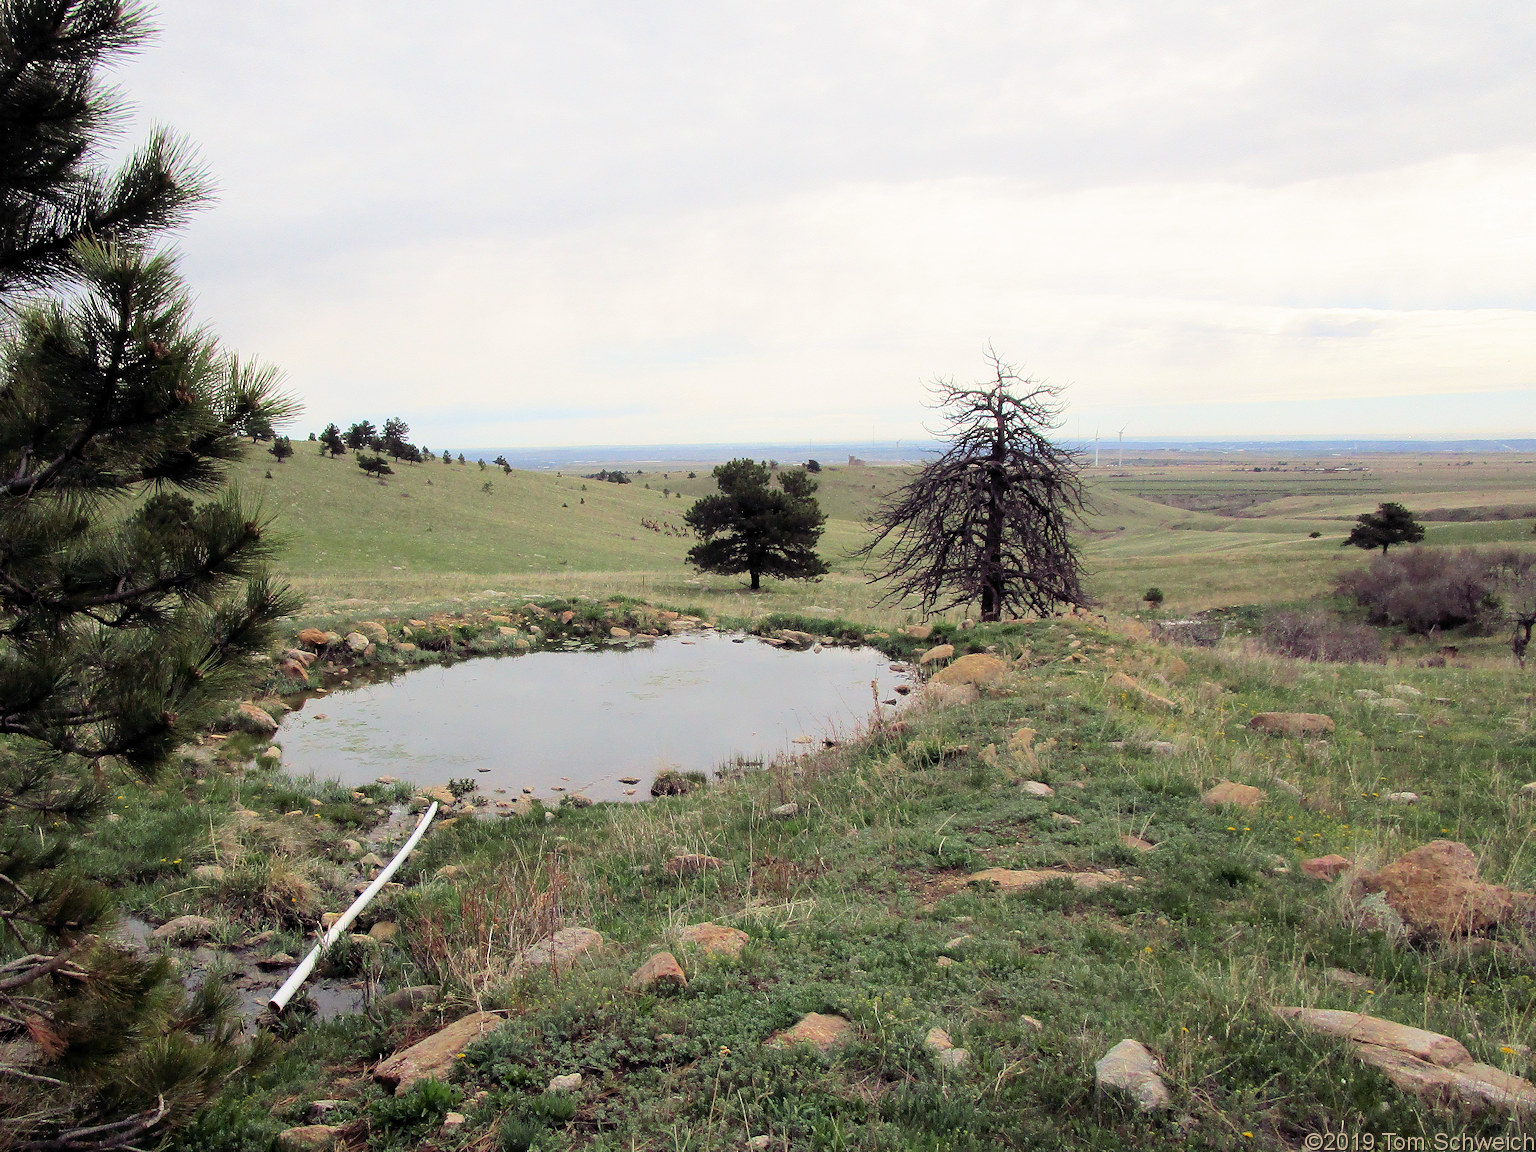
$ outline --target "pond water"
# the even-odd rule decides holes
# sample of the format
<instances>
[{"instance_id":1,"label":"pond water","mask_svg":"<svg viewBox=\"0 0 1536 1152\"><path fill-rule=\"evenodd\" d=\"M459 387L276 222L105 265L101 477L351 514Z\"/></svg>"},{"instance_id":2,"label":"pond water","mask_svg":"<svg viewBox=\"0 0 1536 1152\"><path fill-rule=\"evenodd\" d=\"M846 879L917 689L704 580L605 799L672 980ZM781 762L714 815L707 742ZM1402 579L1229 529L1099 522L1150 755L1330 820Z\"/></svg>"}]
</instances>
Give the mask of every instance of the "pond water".
<instances>
[{"instance_id":1,"label":"pond water","mask_svg":"<svg viewBox=\"0 0 1536 1152\"><path fill-rule=\"evenodd\" d=\"M516 657L479 659L409 672L393 680L313 699L283 721L278 736L287 770L355 785L386 775L427 787L464 777L475 778L483 793L519 794L526 788L549 803L565 792L581 792L595 800L646 799L651 778L663 768L710 772L739 758L749 761L809 750L823 738L847 736L868 721L874 709L873 682L882 701L908 680L876 649L827 647L815 652L778 649L753 639L706 632L658 640L653 646L541 652Z\"/></svg>"}]
</instances>

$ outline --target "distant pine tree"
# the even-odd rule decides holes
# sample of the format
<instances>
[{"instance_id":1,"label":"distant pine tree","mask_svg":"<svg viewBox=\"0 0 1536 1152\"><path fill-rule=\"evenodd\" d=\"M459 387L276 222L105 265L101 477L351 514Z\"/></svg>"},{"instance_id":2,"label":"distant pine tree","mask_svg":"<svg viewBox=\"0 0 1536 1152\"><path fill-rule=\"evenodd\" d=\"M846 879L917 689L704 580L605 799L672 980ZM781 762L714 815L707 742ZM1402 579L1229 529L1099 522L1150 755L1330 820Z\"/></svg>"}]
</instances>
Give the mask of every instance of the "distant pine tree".
<instances>
[{"instance_id":1,"label":"distant pine tree","mask_svg":"<svg viewBox=\"0 0 1536 1152\"><path fill-rule=\"evenodd\" d=\"M736 459L712 469L720 492L700 499L686 512L685 523L704 540L689 551L687 560L702 571L726 574L749 573L751 589L759 589L762 574L791 579L815 579L829 570L815 551L826 519L814 497L817 485L802 468L781 473L778 488L772 487L769 467L747 459Z\"/></svg>"}]
</instances>

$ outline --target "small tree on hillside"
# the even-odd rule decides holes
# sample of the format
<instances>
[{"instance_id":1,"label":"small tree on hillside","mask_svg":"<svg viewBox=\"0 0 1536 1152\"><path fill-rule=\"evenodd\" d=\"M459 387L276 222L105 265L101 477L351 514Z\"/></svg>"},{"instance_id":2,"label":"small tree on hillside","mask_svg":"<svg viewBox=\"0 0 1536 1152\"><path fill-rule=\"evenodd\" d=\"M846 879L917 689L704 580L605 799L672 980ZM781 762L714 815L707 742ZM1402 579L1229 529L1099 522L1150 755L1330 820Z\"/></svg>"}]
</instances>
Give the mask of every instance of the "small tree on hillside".
<instances>
[{"instance_id":1,"label":"small tree on hillside","mask_svg":"<svg viewBox=\"0 0 1536 1152\"><path fill-rule=\"evenodd\" d=\"M401 418L390 418L385 421L380 437L383 450L397 461L407 456L413 450L407 439L409 432L409 425ZM419 452L417 458L419 462Z\"/></svg>"},{"instance_id":2,"label":"small tree on hillside","mask_svg":"<svg viewBox=\"0 0 1536 1152\"><path fill-rule=\"evenodd\" d=\"M712 470L720 492L697 500L684 516L686 525L704 539L689 551L687 559L702 571L726 574L749 573L751 589L759 589L762 574L789 579L813 579L827 572L827 566L815 552L826 518L814 496L816 484L802 468L780 474L778 489L772 486L768 466L745 459L735 459Z\"/></svg>"},{"instance_id":3,"label":"small tree on hillside","mask_svg":"<svg viewBox=\"0 0 1536 1152\"><path fill-rule=\"evenodd\" d=\"M1357 517L1357 522L1341 546L1353 546L1366 550L1381 549L1383 554L1394 544L1418 543L1424 539L1424 529L1414 518L1412 513L1400 503L1386 502L1381 504L1375 513L1364 513Z\"/></svg>"},{"instance_id":4,"label":"small tree on hillside","mask_svg":"<svg viewBox=\"0 0 1536 1152\"><path fill-rule=\"evenodd\" d=\"M361 453L356 458L358 467L371 477L380 478L394 473L389 463L381 456Z\"/></svg>"},{"instance_id":5,"label":"small tree on hillside","mask_svg":"<svg viewBox=\"0 0 1536 1152\"><path fill-rule=\"evenodd\" d=\"M993 379L971 386L936 380L934 406L945 414L948 449L884 502L872 518L875 535L859 552L876 567L870 581L888 580L887 602L913 596L929 612L979 601L982 620L999 620L1006 610L1053 611L1057 605L1082 603L1081 564L1071 536L1072 521L1087 505L1079 476L1080 454L1051 442L1047 434L1059 424L1058 389L1023 378L988 350Z\"/></svg>"},{"instance_id":6,"label":"small tree on hillside","mask_svg":"<svg viewBox=\"0 0 1536 1152\"><path fill-rule=\"evenodd\" d=\"M339 427L334 423L329 423L319 437L323 450L333 458L343 454L347 451L347 447Z\"/></svg>"},{"instance_id":7,"label":"small tree on hillside","mask_svg":"<svg viewBox=\"0 0 1536 1152\"><path fill-rule=\"evenodd\" d=\"M290 438L286 436L276 435L268 451L281 464L295 453Z\"/></svg>"},{"instance_id":8,"label":"small tree on hillside","mask_svg":"<svg viewBox=\"0 0 1536 1152\"><path fill-rule=\"evenodd\" d=\"M345 446L355 452L363 449L372 448L378 437L377 431L370 421L365 419L354 423L349 427L344 437Z\"/></svg>"}]
</instances>

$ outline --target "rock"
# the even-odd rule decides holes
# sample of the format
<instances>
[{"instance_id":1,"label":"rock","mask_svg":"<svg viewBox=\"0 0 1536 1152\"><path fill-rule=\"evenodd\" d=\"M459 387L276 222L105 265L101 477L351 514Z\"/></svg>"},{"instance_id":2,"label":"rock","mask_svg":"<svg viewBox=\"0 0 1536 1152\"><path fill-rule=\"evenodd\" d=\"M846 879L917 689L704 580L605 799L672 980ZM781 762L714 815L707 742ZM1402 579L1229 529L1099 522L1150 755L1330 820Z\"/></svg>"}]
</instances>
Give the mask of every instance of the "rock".
<instances>
[{"instance_id":1,"label":"rock","mask_svg":"<svg viewBox=\"0 0 1536 1152\"><path fill-rule=\"evenodd\" d=\"M794 1025L771 1036L766 1043L774 1047L789 1047L800 1044L808 1044L824 1054L844 1044L852 1038L852 1024L839 1015L808 1013Z\"/></svg>"},{"instance_id":2,"label":"rock","mask_svg":"<svg viewBox=\"0 0 1536 1152\"><path fill-rule=\"evenodd\" d=\"M217 864L196 865L192 870L192 876L198 880L210 882L223 881L226 872L223 867Z\"/></svg>"},{"instance_id":3,"label":"rock","mask_svg":"<svg viewBox=\"0 0 1536 1152\"><path fill-rule=\"evenodd\" d=\"M932 625L924 623L908 625L902 628L901 632L908 637L919 640L926 640L932 635L933 629Z\"/></svg>"},{"instance_id":4,"label":"rock","mask_svg":"<svg viewBox=\"0 0 1536 1152\"><path fill-rule=\"evenodd\" d=\"M923 1041L924 1047L934 1054L949 1050L954 1047L951 1036L944 1029L937 1027L932 1027L927 1033Z\"/></svg>"},{"instance_id":5,"label":"rock","mask_svg":"<svg viewBox=\"0 0 1536 1152\"><path fill-rule=\"evenodd\" d=\"M1353 694L1356 698L1368 700L1379 698L1381 694L1375 690L1369 689L1356 689Z\"/></svg>"},{"instance_id":6,"label":"rock","mask_svg":"<svg viewBox=\"0 0 1536 1152\"><path fill-rule=\"evenodd\" d=\"M294 957L286 953L276 953L268 956L257 958L254 962L257 967L263 970L276 970L291 967L296 962Z\"/></svg>"},{"instance_id":7,"label":"rock","mask_svg":"<svg viewBox=\"0 0 1536 1152\"><path fill-rule=\"evenodd\" d=\"M278 723L267 711L250 702L244 702L237 706L235 721L237 726L242 730L268 740L278 730Z\"/></svg>"},{"instance_id":8,"label":"rock","mask_svg":"<svg viewBox=\"0 0 1536 1152\"><path fill-rule=\"evenodd\" d=\"M1331 967L1324 971L1324 978L1330 982L1340 985L1352 991L1359 992L1374 991L1374 982L1366 977L1341 968Z\"/></svg>"},{"instance_id":9,"label":"rock","mask_svg":"<svg viewBox=\"0 0 1536 1152\"><path fill-rule=\"evenodd\" d=\"M747 1148L755 1150L765 1150L771 1148L774 1142L774 1138L770 1135L756 1135L749 1138L746 1142Z\"/></svg>"},{"instance_id":10,"label":"rock","mask_svg":"<svg viewBox=\"0 0 1536 1152\"><path fill-rule=\"evenodd\" d=\"M1331 881L1347 869L1354 867L1354 861L1337 854L1330 854L1326 856L1303 860L1300 866L1303 873L1312 878Z\"/></svg>"},{"instance_id":11,"label":"rock","mask_svg":"<svg viewBox=\"0 0 1536 1152\"><path fill-rule=\"evenodd\" d=\"M1519 791L1523 797L1529 799L1536 798L1536 781L1532 781L1522 786Z\"/></svg>"},{"instance_id":12,"label":"rock","mask_svg":"<svg viewBox=\"0 0 1536 1152\"><path fill-rule=\"evenodd\" d=\"M1266 712L1257 714L1250 719L1247 726L1252 730L1295 738L1328 734L1335 730L1335 723L1330 717L1320 714L1280 712Z\"/></svg>"},{"instance_id":13,"label":"rock","mask_svg":"<svg viewBox=\"0 0 1536 1152\"><path fill-rule=\"evenodd\" d=\"M967 876L967 883L984 884L995 884L1003 892L1023 891L1056 880L1070 880L1074 885L1090 890L1121 880L1117 874L1098 872L1067 872L1043 870L1014 870L1002 868L989 868Z\"/></svg>"},{"instance_id":14,"label":"rock","mask_svg":"<svg viewBox=\"0 0 1536 1152\"><path fill-rule=\"evenodd\" d=\"M1389 1048L1439 1066L1452 1067L1471 1063L1471 1056L1461 1043L1450 1037L1375 1017L1353 1012L1301 1007L1276 1007L1271 1010L1274 1015L1308 1030L1334 1036L1357 1043Z\"/></svg>"},{"instance_id":15,"label":"rock","mask_svg":"<svg viewBox=\"0 0 1536 1152\"><path fill-rule=\"evenodd\" d=\"M327 646L330 634L315 628L307 628L300 631L297 635L297 639L302 643L318 649Z\"/></svg>"},{"instance_id":16,"label":"rock","mask_svg":"<svg viewBox=\"0 0 1536 1152\"><path fill-rule=\"evenodd\" d=\"M552 1077L545 1091L552 1092L573 1092L579 1090L583 1082L583 1078L580 1072Z\"/></svg>"},{"instance_id":17,"label":"rock","mask_svg":"<svg viewBox=\"0 0 1536 1152\"><path fill-rule=\"evenodd\" d=\"M295 680L308 681L309 671L307 666L295 660L285 660L281 662L279 670L285 675Z\"/></svg>"},{"instance_id":18,"label":"rock","mask_svg":"<svg viewBox=\"0 0 1536 1152\"><path fill-rule=\"evenodd\" d=\"M1202 795L1203 803L1210 808L1231 805L1250 810L1257 809L1267 798L1267 794L1259 788L1223 780Z\"/></svg>"},{"instance_id":19,"label":"rock","mask_svg":"<svg viewBox=\"0 0 1536 1152\"><path fill-rule=\"evenodd\" d=\"M1369 931L1381 931L1390 939L1395 940L1407 934L1408 928L1401 915L1388 903L1380 892L1368 894L1360 900L1357 909L1359 926Z\"/></svg>"},{"instance_id":20,"label":"rock","mask_svg":"<svg viewBox=\"0 0 1536 1152\"><path fill-rule=\"evenodd\" d=\"M665 869L668 874L682 877L698 875L711 870L717 870L724 864L721 859L708 855L695 853L675 856L666 861Z\"/></svg>"},{"instance_id":21,"label":"rock","mask_svg":"<svg viewBox=\"0 0 1536 1152\"><path fill-rule=\"evenodd\" d=\"M306 1112L308 1118L313 1121L319 1120L342 1106L343 1101L332 1099L323 1099L310 1102Z\"/></svg>"},{"instance_id":22,"label":"rock","mask_svg":"<svg viewBox=\"0 0 1536 1152\"><path fill-rule=\"evenodd\" d=\"M436 985L419 985L401 988L382 997L381 1002L390 1009L409 1012L417 1011L438 998L439 990Z\"/></svg>"},{"instance_id":23,"label":"rock","mask_svg":"<svg viewBox=\"0 0 1536 1152\"><path fill-rule=\"evenodd\" d=\"M931 682L945 684L970 684L979 688L1002 681L1008 672L1008 664L998 657L981 653L972 653L960 658L933 675Z\"/></svg>"},{"instance_id":24,"label":"rock","mask_svg":"<svg viewBox=\"0 0 1536 1152\"><path fill-rule=\"evenodd\" d=\"M1363 878L1367 892L1379 893L1409 928L1422 934L1450 937L1480 932L1532 910L1536 897L1480 881L1476 857L1465 844L1437 839L1407 853L1373 876Z\"/></svg>"},{"instance_id":25,"label":"rock","mask_svg":"<svg viewBox=\"0 0 1536 1152\"><path fill-rule=\"evenodd\" d=\"M1020 1018L1022 1023L1038 1032L1043 1031L1044 1027L1043 1023L1037 1019L1029 1015L1025 1015Z\"/></svg>"},{"instance_id":26,"label":"rock","mask_svg":"<svg viewBox=\"0 0 1536 1152\"><path fill-rule=\"evenodd\" d=\"M591 807L595 802L589 797L583 793L570 793L566 798L566 802L573 807L580 808Z\"/></svg>"},{"instance_id":27,"label":"rock","mask_svg":"<svg viewBox=\"0 0 1536 1152\"><path fill-rule=\"evenodd\" d=\"M1127 833L1119 838L1122 844L1139 852L1149 852L1155 849L1156 845L1140 837Z\"/></svg>"},{"instance_id":28,"label":"rock","mask_svg":"<svg viewBox=\"0 0 1536 1152\"><path fill-rule=\"evenodd\" d=\"M280 1152L312 1152L331 1149L336 1145L341 1128L320 1123L286 1129L277 1135L277 1147Z\"/></svg>"},{"instance_id":29,"label":"rock","mask_svg":"<svg viewBox=\"0 0 1536 1152\"><path fill-rule=\"evenodd\" d=\"M697 947L707 955L716 956L738 957L749 940L749 936L745 932L735 928L710 922L687 926L679 934L680 940L685 944Z\"/></svg>"},{"instance_id":30,"label":"rock","mask_svg":"<svg viewBox=\"0 0 1536 1152\"><path fill-rule=\"evenodd\" d=\"M1116 1045L1095 1063L1096 1081L1100 1088L1113 1088L1129 1094L1141 1111L1153 1111L1168 1108L1171 1103L1170 1093L1158 1073L1157 1062L1146 1048L1134 1039L1126 1038Z\"/></svg>"},{"instance_id":31,"label":"rock","mask_svg":"<svg viewBox=\"0 0 1536 1152\"><path fill-rule=\"evenodd\" d=\"M1150 741L1146 746L1148 751L1157 756L1170 756L1174 754L1175 750L1175 746L1172 742L1162 741Z\"/></svg>"},{"instance_id":32,"label":"rock","mask_svg":"<svg viewBox=\"0 0 1536 1152\"><path fill-rule=\"evenodd\" d=\"M172 919L161 925L151 932L151 938L176 943L189 943L206 939L212 935L219 925L213 920L199 915L183 915Z\"/></svg>"},{"instance_id":33,"label":"rock","mask_svg":"<svg viewBox=\"0 0 1536 1152\"><path fill-rule=\"evenodd\" d=\"M349 938L353 944L365 948L372 948L377 947L383 942L368 934L360 933L349 933Z\"/></svg>"},{"instance_id":34,"label":"rock","mask_svg":"<svg viewBox=\"0 0 1536 1152\"><path fill-rule=\"evenodd\" d=\"M970 1062L970 1054L968 1050L962 1047L954 1047L937 1054L938 1064L946 1070L957 1071Z\"/></svg>"},{"instance_id":35,"label":"rock","mask_svg":"<svg viewBox=\"0 0 1536 1152\"><path fill-rule=\"evenodd\" d=\"M935 965L940 968L945 968L957 966L958 962L950 957L942 955L936 958Z\"/></svg>"},{"instance_id":36,"label":"rock","mask_svg":"<svg viewBox=\"0 0 1536 1152\"><path fill-rule=\"evenodd\" d=\"M315 662L316 654L304 649L290 648L283 651L281 655L282 660L286 662L290 661L302 665L306 670Z\"/></svg>"},{"instance_id":37,"label":"rock","mask_svg":"<svg viewBox=\"0 0 1536 1152\"><path fill-rule=\"evenodd\" d=\"M437 802L441 805L453 805L458 800L451 790L446 787L437 787L422 792L426 798Z\"/></svg>"},{"instance_id":38,"label":"rock","mask_svg":"<svg viewBox=\"0 0 1536 1152\"><path fill-rule=\"evenodd\" d=\"M371 852L364 855L357 860L357 865L362 868L382 868L385 863L376 853Z\"/></svg>"},{"instance_id":39,"label":"rock","mask_svg":"<svg viewBox=\"0 0 1536 1152\"><path fill-rule=\"evenodd\" d=\"M463 867L459 865L450 864L439 867L434 873L434 877L438 879L451 880L461 875L463 871Z\"/></svg>"},{"instance_id":40,"label":"rock","mask_svg":"<svg viewBox=\"0 0 1536 1152\"><path fill-rule=\"evenodd\" d=\"M628 986L631 990L644 991L659 986L682 988L687 986L686 975L674 955L669 950L653 954L630 978Z\"/></svg>"},{"instance_id":41,"label":"rock","mask_svg":"<svg viewBox=\"0 0 1536 1152\"><path fill-rule=\"evenodd\" d=\"M1057 823L1068 826L1080 826L1082 822L1081 820L1068 814L1056 812L1051 812L1051 818Z\"/></svg>"},{"instance_id":42,"label":"rock","mask_svg":"<svg viewBox=\"0 0 1536 1152\"><path fill-rule=\"evenodd\" d=\"M618 639L627 639L631 637L631 633L624 628L615 626L610 629L609 634L611 638Z\"/></svg>"},{"instance_id":43,"label":"rock","mask_svg":"<svg viewBox=\"0 0 1536 1152\"><path fill-rule=\"evenodd\" d=\"M786 629L781 629L774 634L777 638L785 641L787 645L800 649L809 648L817 642L817 636L801 631Z\"/></svg>"},{"instance_id":44,"label":"rock","mask_svg":"<svg viewBox=\"0 0 1536 1152\"><path fill-rule=\"evenodd\" d=\"M775 819L789 819L799 815L800 809L798 803L790 802L770 809L769 816Z\"/></svg>"},{"instance_id":45,"label":"rock","mask_svg":"<svg viewBox=\"0 0 1536 1152\"><path fill-rule=\"evenodd\" d=\"M368 637L358 631L353 631L346 634L345 639L346 646L354 653L362 653L367 649L370 643Z\"/></svg>"},{"instance_id":46,"label":"rock","mask_svg":"<svg viewBox=\"0 0 1536 1152\"><path fill-rule=\"evenodd\" d=\"M321 919L321 927L327 930L331 928L340 920L342 913L331 911L327 911L322 914Z\"/></svg>"},{"instance_id":47,"label":"rock","mask_svg":"<svg viewBox=\"0 0 1536 1152\"><path fill-rule=\"evenodd\" d=\"M955 650L953 644L942 644L929 649L922 654L918 661L919 665L925 665L936 662L950 659L954 654Z\"/></svg>"},{"instance_id":48,"label":"rock","mask_svg":"<svg viewBox=\"0 0 1536 1152\"><path fill-rule=\"evenodd\" d=\"M1493 1066L1474 1062L1447 1068L1420 1059L1392 1048L1354 1043L1355 1054L1364 1062L1380 1069L1397 1087L1414 1095L1433 1107L1463 1105L1477 1111L1490 1107L1527 1116L1536 1110L1536 1085Z\"/></svg>"},{"instance_id":49,"label":"rock","mask_svg":"<svg viewBox=\"0 0 1536 1152\"><path fill-rule=\"evenodd\" d=\"M350 856L356 856L362 852L362 846L360 842L355 839L349 838L343 840L340 845L341 849Z\"/></svg>"},{"instance_id":50,"label":"rock","mask_svg":"<svg viewBox=\"0 0 1536 1152\"><path fill-rule=\"evenodd\" d=\"M412 652L417 651L417 646L415 643L402 641L395 645L396 650L402 652Z\"/></svg>"},{"instance_id":51,"label":"rock","mask_svg":"<svg viewBox=\"0 0 1536 1152\"><path fill-rule=\"evenodd\" d=\"M1149 706L1155 709L1165 711L1177 711L1178 705L1175 701L1151 691L1123 672L1116 672L1107 679L1106 686L1112 693L1118 693L1128 702Z\"/></svg>"},{"instance_id":52,"label":"rock","mask_svg":"<svg viewBox=\"0 0 1536 1152\"><path fill-rule=\"evenodd\" d=\"M976 686L969 684L957 685L928 683L924 689L923 700L931 706L939 707L968 705L976 702L980 695Z\"/></svg>"},{"instance_id":53,"label":"rock","mask_svg":"<svg viewBox=\"0 0 1536 1152\"><path fill-rule=\"evenodd\" d=\"M1389 690L1401 696L1418 697L1423 695L1422 691L1409 685L1401 684L1390 685Z\"/></svg>"},{"instance_id":54,"label":"rock","mask_svg":"<svg viewBox=\"0 0 1536 1152\"><path fill-rule=\"evenodd\" d=\"M464 1114L454 1111L449 1111L444 1116L440 1130L445 1133L451 1133L462 1127L466 1121Z\"/></svg>"},{"instance_id":55,"label":"rock","mask_svg":"<svg viewBox=\"0 0 1536 1152\"><path fill-rule=\"evenodd\" d=\"M1368 701L1368 703L1371 707L1387 709L1398 709L1407 707L1406 702L1400 699L1391 697L1382 697Z\"/></svg>"},{"instance_id":56,"label":"rock","mask_svg":"<svg viewBox=\"0 0 1536 1152\"><path fill-rule=\"evenodd\" d=\"M1055 790L1050 786L1040 781L1032 780L1026 780L1020 784L1020 790L1028 795L1040 798L1055 796Z\"/></svg>"},{"instance_id":57,"label":"rock","mask_svg":"<svg viewBox=\"0 0 1536 1152\"><path fill-rule=\"evenodd\" d=\"M1416 793L1409 791L1399 791L1395 792L1390 792L1380 797L1384 802L1389 803L1412 804L1417 803L1419 798Z\"/></svg>"},{"instance_id":58,"label":"rock","mask_svg":"<svg viewBox=\"0 0 1536 1152\"><path fill-rule=\"evenodd\" d=\"M380 1063L373 1073L375 1081L397 1094L422 1079L435 1078L446 1082L460 1053L468 1046L500 1025L502 1017L494 1012L475 1012L462 1018Z\"/></svg>"},{"instance_id":59,"label":"rock","mask_svg":"<svg viewBox=\"0 0 1536 1152\"><path fill-rule=\"evenodd\" d=\"M398 937L400 929L398 922L386 921L381 921L376 923L369 929L368 934L373 940L383 943L391 943Z\"/></svg>"},{"instance_id":60,"label":"rock","mask_svg":"<svg viewBox=\"0 0 1536 1152\"><path fill-rule=\"evenodd\" d=\"M604 941L602 935L591 929L580 927L570 927L560 930L523 950L512 962L510 969L511 975L518 975L539 968L548 968L558 971L569 968L586 952L602 948Z\"/></svg>"},{"instance_id":61,"label":"rock","mask_svg":"<svg viewBox=\"0 0 1536 1152\"><path fill-rule=\"evenodd\" d=\"M379 644L387 643L389 636L388 631L382 623L375 621L362 621L355 626L357 632L364 634L370 640Z\"/></svg>"}]
</instances>

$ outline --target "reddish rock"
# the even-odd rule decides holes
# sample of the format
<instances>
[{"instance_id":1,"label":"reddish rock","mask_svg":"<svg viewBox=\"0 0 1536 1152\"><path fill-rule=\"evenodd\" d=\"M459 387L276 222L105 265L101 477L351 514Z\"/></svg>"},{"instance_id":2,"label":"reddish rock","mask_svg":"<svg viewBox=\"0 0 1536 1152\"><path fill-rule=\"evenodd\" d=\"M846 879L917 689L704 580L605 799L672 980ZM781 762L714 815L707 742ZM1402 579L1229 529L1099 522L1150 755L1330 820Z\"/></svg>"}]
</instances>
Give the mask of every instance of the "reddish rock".
<instances>
[{"instance_id":1,"label":"reddish rock","mask_svg":"<svg viewBox=\"0 0 1536 1152\"><path fill-rule=\"evenodd\" d=\"M1405 854L1373 876L1363 878L1368 892L1379 892L1408 926L1423 934L1449 937L1480 932L1534 909L1536 897L1480 881L1476 857L1465 844L1437 839Z\"/></svg>"},{"instance_id":2,"label":"reddish rock","mask_svg":"<svg viewBox=\"0 0 1536 1152\"><path fill-rule=\"evenodd\" d=\"M1354 867L1354 861L1337 854L1330 854L1326 856L1303 860L1300 866L1304 874L1310 877L1327 881L1331 881L1347 869Z\"/></svg>"},{"instance_id":3,"label":"reddish rock","mask_svg":"<svg viewBox=\"0 0 1536 1152\"><path fill-rule=\"evenodd\" d=\"M680 988L687 987L686 975L672 952L664 951L651 956L630 978L628 986L631 990L642 991L661 986Z\"/></svg>"},{"instance_id":4,"label":"reddish rock","mask_svg":"<svg viewBox=\"0 0 1536 1152\"><path fill-rule=\"evenodd\" d=\"M953 657L955 650L952 644L943 644L934 647L924 652L919 659L918 664L925 665L940 661L944 661Z\"/></svg>"},{"instance_id":5,"label":"reddish rock","mask_svg":"<svg viewBox=\"0 0 1536 1152\"><path fill-rule=\"evenodd\" d=\"M447 1081L454 1065L465 1048L500 1025L502 1017L494 1012L477 1012L464 1017L380 1063L374 1072L374 1080L392 1092L398 1093L420 1080L431 1078Z\"/></svg>"},{"instance_id":6,"label":"reddish rock","mask_svg":"<svg viewBox=\"0 0 1536 1152\"><path fill-rule=\"evenodd\" d=\"M1006 677L1008 664L998 657L982 653L973 653L962 657L933 675L930 682L951 685L968 684L981 687L1000 682Z\"/></svg>"},{"instance_id":7,"label":"reddish rock","mask_svg":"<svg viewBox=\"0 0 1536 1152\"><path fill-rule=\"evenodd\" d=\"M766 1043L774 1047L788 1047L800 1044L808 1044L824 1053L842 1045L852 1038L852 1024L841 1016L816 1013L808 1013L792 1027L773 1034Z\"/></svg>"},{"instance_id":8,"label":"reddish rock","mask_svg":"<svg viewBox=\"0 0 1536 1152\"><path fill-rule=\"evenodd\" d=\"M738 929L708 922L685 927L680 934L681 942L698 948L707 955L739 956L749 939L746 933Z\"/></svg>"},{"instance_id":9,"label":"reddish rock","mask_svg":"<svg viewBox=\"0 0 1536 1152\"><path fill-rule=\"evenodd\" d=\"M1231 805L1250 810L1258 808L1268 797L1262 789L1223 780L1203 794L1202 799L1208 807L1217 807Z\"/></svg>"},{"instance_id":10,"label":"reddish rock","mask_svg":"<svg viewBox=\"0 0 1536 1152\"><path fill-rule=\"evenodd\" d=\"M1247 724L1252 730L1296 738L1332 733L1335 729L1335 723L1330 717L1320 714L1277 712L1256 713Z\"/></svg>"},{"instance_id":11,"label":"reddish rock","mask_svg":"<svg viewBox=\"0 0 1536 1152\"><path fill-rule=\"evenodd\" d=\"M329 642L328 633L316 628L306 628L298 633L297 638L300 642L316 648L324 648Z\"/></svg>"},{"instance_id":12,"label":"reddish rock","mask_svg":"<svg viewBox=\"0 0 1536 1152\"><path fill-rule=\"evenodd\" d=\"M1001 890L1006 892L1026 890L1054 880L1068 879L1076 886L1091 890L1107 884L1121 882L1117 874L1098 872L1066 872L1043 870L1016 870L1000 868L991 868L969 875L966 883L994 884Z\"/></svg>"}]
</instances>

